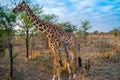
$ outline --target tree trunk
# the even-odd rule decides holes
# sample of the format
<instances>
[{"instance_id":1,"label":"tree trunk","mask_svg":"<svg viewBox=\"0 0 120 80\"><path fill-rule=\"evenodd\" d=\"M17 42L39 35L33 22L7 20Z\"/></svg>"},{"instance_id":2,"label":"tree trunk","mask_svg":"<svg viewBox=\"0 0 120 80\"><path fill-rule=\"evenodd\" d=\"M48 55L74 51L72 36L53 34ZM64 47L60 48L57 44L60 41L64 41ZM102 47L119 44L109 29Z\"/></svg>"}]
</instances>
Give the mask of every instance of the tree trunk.
<instances>
[{"instance_id":1,"label":"tree trunk","mask_svg":"<svg viewBox=\"0 0 120 80\"><path fill-rule=\"evenodd\" d=\"M26 57L29 58L29 30L26 30Z\"/></svg>"},{"instance_id":2,"label":"tree trunk","mask_svg":"<svg viewBox=\"0 0 120 80\"><path fill-rule=\"evenodd\" d=\"M12 49L12 45L9 41L8 45L9 51L9 57L10 67L10 71L9 76L10 74L10 80L13 76L13 60Z\"/></svg>"}]
</instances>

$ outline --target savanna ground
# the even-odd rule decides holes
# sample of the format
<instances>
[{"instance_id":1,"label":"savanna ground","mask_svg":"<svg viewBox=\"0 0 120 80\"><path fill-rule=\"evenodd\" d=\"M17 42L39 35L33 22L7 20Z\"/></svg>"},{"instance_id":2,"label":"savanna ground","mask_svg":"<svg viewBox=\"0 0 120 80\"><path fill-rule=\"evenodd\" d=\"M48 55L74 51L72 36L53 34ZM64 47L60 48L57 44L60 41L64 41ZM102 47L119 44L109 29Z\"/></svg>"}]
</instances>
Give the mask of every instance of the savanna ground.
<instances>
[{"instance_id":1,"label":"savanna ground","mask_svg":"<svg viewBox=\"0 0 120 80\"><path fill-rule=\"evenodd\" d=\"M90 65L91 65L89 72L85 74L85 80L120 80L120 36L116 36L113 34L90 34L87 39L85 44L83 44L84 42L85 41L81 39L81 46L80 55L84 65L84 61L87 59L91 60L90 61ZM41 35L34 37L35 43L34 52L30 51L30 58L26 60L25 44L22 40L17 37L16 38L14 42L15 42L13 53L15 55L17 55L14 60L14 76L12 80L51 80L52 77L53 59L52 53L50 49L48 48L46 48L46 38L42 38ZM9 54L7 50L6 49L6 53L4 57L0 58L0 80L8 80L9 75L9 60L8 56ZM65 70L62 72L62 76L63 80L68 80L67 70ZM79 78L78 80L82 80L83 79ZM80 73L79 75L78 73L78 77L80 77Z\"/></svg>"}]
</instances>

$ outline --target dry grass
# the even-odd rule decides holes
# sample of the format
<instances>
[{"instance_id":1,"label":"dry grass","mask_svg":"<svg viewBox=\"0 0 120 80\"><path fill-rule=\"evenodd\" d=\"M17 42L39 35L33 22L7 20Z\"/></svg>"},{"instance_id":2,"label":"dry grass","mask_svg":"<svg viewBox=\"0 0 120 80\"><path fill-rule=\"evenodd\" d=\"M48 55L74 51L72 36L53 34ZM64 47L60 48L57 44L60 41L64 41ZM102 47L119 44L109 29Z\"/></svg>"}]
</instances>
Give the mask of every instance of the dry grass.
<instances>
[{"instance_id":1,"label":"dry grass","mask_svg":"<svg viewBox=\"0 0 120 80\"><path fill-rule=\"evenodd\" d=\"M90 43L89 44L88 42L89 46L85 46L83 45L81 49L81 53L80 55L83 59L83 60L87 58L89 58L91 62L91 68L87 75L86 74L86 78L89 78L91 80L119 80L120 78L120 67L119 69L120 63L120 44L119 40L120 41L119 37L115 37L112 35L107 36L103 35L99 36L97 35L93 35L95 36L90 35L89 38L90 42L89 40Z\"/></svg>"},{"instance_id":2,"label":"dry grass","mask_svg":"<svg viewBox=\"0 0 120 80\"><path fill-rule=\"evenodd\" d=\"M80 56L81 56L83 65L87 64L87 60L90 60L90 68L89 72L88 72L83 75L79 74L77 75L78 79L79 80L84 80L81 78L85 78L85 80L120 80L120 38L113 35L89 35L86 45L82 44L81 43L81 47ZM16 58L14 60L14 75L13 80L51 80L52 76L53 62L53 57L50 50L48 49L43 48L41 44L44 44L45 41L41 41L41 43L38 41L36 43L35 50L30 53L29 59L26 59L25 46L24 44L17 45L14 47L14 51L13 51L15 55L17 54ZM9 62L8 61L8 54L7 54L2 58L0 58L0 80L6 80L8 77ZM62 57L62 58L64 65L62 75L63 80L68 80L68 73L66 67L66 62L65 57ZM38 39L36 36L36 40L39 40L39 36ZM62 52L61 52L61 54L65 54ZM64 55L60 55L62 56ZM83 76L85 77L82 77Z\"/></svg>"},{"instance_id":3,"label":"dry grass","mask_svg":"<svg viewBox=\"0 0 120 80\"><path fill-rule=\"evenodd\" d=\"M30 56L29 54L29 59L34 59L39 57L40 56L40 52L38 51L31 51Z\"/></svg>"}]
</instances>

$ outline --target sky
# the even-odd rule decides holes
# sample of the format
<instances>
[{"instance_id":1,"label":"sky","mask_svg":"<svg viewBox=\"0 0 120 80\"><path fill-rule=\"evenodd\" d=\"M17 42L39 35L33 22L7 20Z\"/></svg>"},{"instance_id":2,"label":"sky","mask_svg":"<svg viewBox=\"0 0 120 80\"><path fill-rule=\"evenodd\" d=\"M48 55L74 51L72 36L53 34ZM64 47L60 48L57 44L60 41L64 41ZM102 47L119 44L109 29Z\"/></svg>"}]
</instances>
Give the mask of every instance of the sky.
<instances>
[{"instance_id":1,"label":"sky","mask_svg":"<svg viewBox=\"0 0 120 80\"><path fill-rule=\"evenodd\" d=\"M92 28L88 31L92 32L96 30L100 31L101 32L107 32L115 28L120 27L120 0L32 0L33 3L37 3L44 6L43 9L46 14L54 14L58 16L59 18L59 22L63 22L68 21L72 23L73 24L78 26L78 29L81 25L81 21L87 20L90 21L90 25ZM0 0L0 2L1 4L5 4L10 3L11 0ZM19 1L21 0L17 0Z\"/></svg>"}]
</instances>

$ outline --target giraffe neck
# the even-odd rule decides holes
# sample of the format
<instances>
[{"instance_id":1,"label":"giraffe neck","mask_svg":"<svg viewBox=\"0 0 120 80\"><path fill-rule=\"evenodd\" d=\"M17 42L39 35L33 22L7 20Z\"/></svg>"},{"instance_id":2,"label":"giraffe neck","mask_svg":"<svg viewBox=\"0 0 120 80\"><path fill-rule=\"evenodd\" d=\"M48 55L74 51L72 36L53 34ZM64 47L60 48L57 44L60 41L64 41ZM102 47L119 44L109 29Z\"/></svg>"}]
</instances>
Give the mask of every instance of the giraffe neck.
<instances>
[{"instance_id":1,"label":"giraffe neck","mask_svg":"<svg viewBox=\"0 0 120 80\"><path fill-rule=\"evenodd\" d=\"M45 22L39 18L35 15L27 4L26 3L25 10L26 14L33 25L38 28L41 32L45 33L48 38L49 34L53 33L51 32L54 31L53 29L55 29L55 27L48 26L51 24L46 22Z\"/></svg>"}]
</instances>

